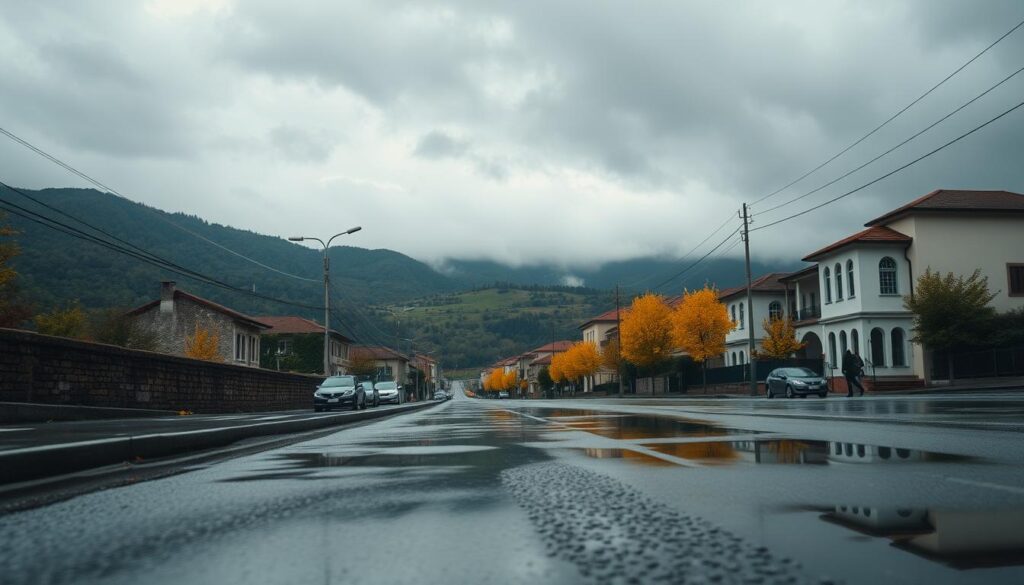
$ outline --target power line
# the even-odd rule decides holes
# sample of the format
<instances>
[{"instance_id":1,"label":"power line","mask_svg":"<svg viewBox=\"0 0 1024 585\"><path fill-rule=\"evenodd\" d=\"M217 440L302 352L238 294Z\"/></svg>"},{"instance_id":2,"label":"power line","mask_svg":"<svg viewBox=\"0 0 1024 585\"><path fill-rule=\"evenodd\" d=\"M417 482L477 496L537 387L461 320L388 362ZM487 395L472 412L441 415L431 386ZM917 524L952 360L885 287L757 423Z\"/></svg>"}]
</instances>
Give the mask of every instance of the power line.
<instances>
[{"instance_id":1,"label":"power line","mask_svg":"<svg viewBox=\"0 0 1024 585\"><path fill-rule=\"evenodd\" d=\"M657 290L668 284L697 266L722 246L741 230L737 228L728 235L728 236L697 260L682 270L651 289L652 290Z\"/></svg>"},{"instance_id":2,"label":"power line","mask_svg":"<svg viewBox=\"0 0 1024 585\"><path fill-rule=\"evenodd\" d=\"M923 160L978 131L1018 109L1024 105L1023 101L969 131L964 133L927 153L877 178L820 204L778 220L772 222L750 230L755 231L773 226L806 214L860 191L867 187L879 182Z\"/></svg>"},{"instance_id":3,"label":"power line","mask_svg":"<svg viewBox=\"0 0 1024 585\"><path fill-rule=\"evenodd\" d=\"M933 92L1022 26L1024 26L1024 19L1008 31L925 92L879 125L825 161L784 186L768 194L763 196L751 203L751 207L793 186L838 158L861 143L894 120Z\"/></svg>"},{"instance_id":4,"label":"power line","mask_svg":"<svg viewBox=\"0 0 1024 585\"><path fill-rule=\"evenodd\" d=\"M957 108L901 142L857 167L830 181L814 189L796 197L762 211L758 215L767 213L788 205L824 189L877 161L887 155L910 142L975 102L1024 71L1024 67L1022 67Z\"/></svg>"},{"instance_id":5,"label":"power line","mask_svg":"<svg viewBox=\"0 0 1024 585\"><path fill-rule=\"evenodd\" d=\"M681 264L716 234L724 228L730 221L734 221L736 219L731 213L723 223L719 225L716 229L709 233L702 241L692 248L677 261ZM629 283L621 285L624 288L632 288L639 284L651 280L659 275L651 274Z\"/></svg>"},{"instance_id":6,"label":"power line","mask_svg":"<svg viewBox=\"0 0 1024 585\"><path fill-rule=\"evenodd\" d=\"M13 214L38 224L81 240L89 242L171 272L230 291L282 304L311 309L323 309L321 307L280 299L231 285L217 279L179 265L145 251L136 251L106 240L62 222L1 198L0 207ZM0 187L20 194L20 190L0 181Z\"/></svg>"},{"instance_id":7,"label":"power line","mask_svg":"<svg viewBox=\"0 0 1024 585\"><path fill-rule=\"evenodd\" d=\"M5 128L0 127L0 133L95 186L105 191L128 201L133 201L126 196L96 179L23 139ZM311 282L321 282L317 279L313 279L289 273L265 264L229 248L178 224L165 217L164 213L143 205L142 207L157 215L163 221L180 230L236 256L263 268L290 278Z\"/></svg>"}]
</instances>

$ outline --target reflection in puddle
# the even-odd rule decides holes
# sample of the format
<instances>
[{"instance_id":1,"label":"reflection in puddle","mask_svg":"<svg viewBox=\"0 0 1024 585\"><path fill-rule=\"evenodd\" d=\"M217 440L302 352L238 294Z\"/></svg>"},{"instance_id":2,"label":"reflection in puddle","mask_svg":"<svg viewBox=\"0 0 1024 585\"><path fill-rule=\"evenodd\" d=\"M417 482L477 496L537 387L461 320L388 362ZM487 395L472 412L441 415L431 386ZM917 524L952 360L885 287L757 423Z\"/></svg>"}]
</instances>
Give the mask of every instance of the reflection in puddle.
<instances>
[{"instance_id":1,"label":"reflection in puddle","mask_svg":"<svg viewBox=\"0 0 1024 585\"><path fill-rule=\"evenodd\" d=\"M925 451L850 443L787 439L765 439L742 441L712 441L652 444L646 447L659 452L681 458L710 463L726 464L739 463L778 464L800 464L823 465L831 463L879 463L968 461L973 458Z\"/></svg>"},{"instance_id":2,"label":"reflection in puddle","mask_svg":"<svg viewBox=\"0 0 1024 585\"><path fill-rule=\"evenodd\" d=\"M662 466L675 466L675 464L643 453L628 449L600 448L585 448L580 450L588 457L600 459L621 459L645 465Z\"/></svg>"},{"instance_id":3,"label":"reflection in puddle","mask_svg":"<svg viewBox=\"0 0 1024 585\"><path fill-rule=\"evenodd\" d=\"M701 421L694 421L663 417L625 415L617 417L567 421L562 424L599 435L607 438L628 440L635 439L697 436L723 436L729 433L724 429Z\"/></svg>"},{"instance_id":4,"label":"reflection in puddle","mask_svg":"<svg viewBox=\"0 0 1024 585\"><path fill-rule=\"evenodd\" d=\"M822 519L871 536L889 538L894 546L936 562L942 563L958 569L1024 565L1024 509L983 510L951 510L916 508L884 508L849 506L836 506L833 510L822 515Z\"/></svg>"}]
</instances>

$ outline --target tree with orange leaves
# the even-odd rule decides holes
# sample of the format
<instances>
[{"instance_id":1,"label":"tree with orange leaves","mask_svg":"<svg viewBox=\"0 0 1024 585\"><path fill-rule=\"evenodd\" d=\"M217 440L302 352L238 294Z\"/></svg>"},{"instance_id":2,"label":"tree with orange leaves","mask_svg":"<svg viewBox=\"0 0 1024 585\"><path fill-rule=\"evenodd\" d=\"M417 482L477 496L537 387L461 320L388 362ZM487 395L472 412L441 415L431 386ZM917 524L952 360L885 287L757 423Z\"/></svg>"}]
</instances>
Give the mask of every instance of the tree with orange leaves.
<instances>
[{"instance_id":1,"label":"tree with orange leaves","mask_svg":"<svg viewBox=\"0 0 1024 585\"><path fill-rule=\"evenodd\" d=\"M796 341L795 329L791 318L766 318L762 323L767 336L762 342L762 350L757 353L757 357L763 357L780 359L788 357L803 348L806 344Z\"/></svg>"},{"instance_id":2,"label":"tree with orange leaves","mask_svg":"<svg viewBox=\"0 0 1024 585\"><path fill-rule=\"evenodd\" d=\"M672 311L662 296L648 293L633 300L631 308L622 314L620 326L621 350L622 357L638 366L645 367L652 366L666 360L671 356L674 346L670 318Z\"/></svg>"},{"instance_id":3,"label":"tree with orange leaves","mask_svg":"<svg viewBox=\"0 0 1024 585\"><path fill-rule=\"evenodd\" d=\"M208 361L223 362L223 356L218 352L219 342L219 335L199 326L200 325L196 324L194 334L186 337L184 353L186 357Z\"/></svg>"},{"instance_id":4,"label":"tree with orange leaves","mask_svg":"<svg viewBox=\"0 0 1024 585\"><path fill-rule=\"evenodd\" d=\"M684 292L683 300L672 314L672 330L675 343L694 360L702 364L702 369L707 370L703 366L708 359L722 354L725 350L726 335L734 326L723 303L718 300L718 291L706 285L702 290Z\"/></svg>"},{"instance_id":5,"label":"tree with orange leaves","mask_svg":"<svg viewBox=\"0 0 1024 585\"><path fill-rule=\"evenodd\" d=\"M595 342L591 341L582 341L574 344L567 352L568 360L571 365L570 372L573 376L573 379L579 379L586 378L593 375L600 369L602 361L600 353Z\"/></svg>"},{"instance_id":6,"label":"tree with orange leaves","mask_svg":"<svg viewBox=\"0 0 1024 585\"><path fill-rule=\"evenodd\" d=\"M501 389L510 392L515 389L518 385L519 378L517 370L512 369L504 373L502 377L502 384Z\"/></svg>"}]
</instances>

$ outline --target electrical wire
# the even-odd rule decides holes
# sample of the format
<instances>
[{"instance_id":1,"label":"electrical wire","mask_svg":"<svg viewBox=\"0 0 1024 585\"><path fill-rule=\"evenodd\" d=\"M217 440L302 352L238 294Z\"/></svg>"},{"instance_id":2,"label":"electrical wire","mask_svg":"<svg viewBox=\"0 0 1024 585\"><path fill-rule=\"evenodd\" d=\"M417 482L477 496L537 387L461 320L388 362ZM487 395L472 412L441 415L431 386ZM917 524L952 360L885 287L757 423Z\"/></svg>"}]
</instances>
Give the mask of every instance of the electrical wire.
<instances>
[{"instance_id":1,"label":"electrical wire","mask_svg":"<svg viewBox=\"0 0 1024 585\"><path fill-rule=\"evenodd\" d=\"M652 290L657 290L668 284L696 267L727 242L742 229L738 226L736 229L700 258L682 270L651 289Z\"/></svg>"},{"instance_id":2,"label":"electrical wire","mask_svg":"<svg viewBox=\"0 0 1024 585\"><path fill-rule=\"evenodd\" d=\"M885 174L829 200L802 211L750 230L755 231L768 228L801 216L821 208L862 190L891 176L896 174L937 153L982 129L1018 109L1024 106L1024 100L998 115L919 157Z\"/></svg>"},{"instance_id":3,"label":"electrical wire","mask_svg":"<svg viewBox=\"0 0 1024 585\"><path fill-rule=\"evenodd\" d=\"M16 135L7 129L0 127L0 133L6 136L17 143L29 149L102 190L128 201L133 201L118 191L101 182ZM205 242L256 265L281 275L299 280L311 282L319 282L319 279L313 279L289 273L263 263L238 252L178 224L165 217L165 213L143 205L143 208L153 213L163 221L176 228Z\"/></svg>"},{"instance_id":4,"label":"electrical wire","mask_svg":"<svg viewBox=\"0 0 1024 585\"><path fill-rule=\"evenodd\" d=\"M109 241L37 212L4 199L0 199L0 208L32 222L84 241L92 243L176 274L230 291L273 302L309 309L322 309L322 307L280 299L231 285L215 278L179 265L175 263L144 251L133 250ZM0 181L0 186L17 194L20 190Z\"/></svg>"},{"instance_id":5,"label":"electrical wire","mask_svg":"<svg viewBox=\"0 0 1024 585\"><path fill-rule=\"evenodd\" d=\"M734 215L730 214L723 223L719 225L716 229L709 233L702 241L692 248L685 254L677 261L681 264L716 234L729 224L729 223L737 218ZM661 274L653 274L653 273L632 282L621 285L622 288L631 289L642 283L661 276Z\"/></svg>"},{"instance_id":6,"label":"electrical wire","mask_svg":"<svg viewBox=\"0 0 1024 585\"><path fill-rule=\"evenodd\" d=\"M750 204L751 207L795 185L827 165L858 145L897 118L955 76L987 52L1024 25L1023 19L1008 31L948 75L921 95L866 134L855 141L831 157L784 186L768 194L761 197Z\"/></svg>"},{"instance_id":7,"label":"electrical wire","mask_svg":"<svg viewBox=\"0 0 1024 585\"><path fill-rule=\"evenodd\" d=\"M857 167L830 181L810 191L782 203L761 211L756 215L762 215L786 206L824 189L877 161L910 142L964 109L1024 71L1024 66L1004 78L997 83L916 133L882 153Z\"/></svg>"}]
</instances>

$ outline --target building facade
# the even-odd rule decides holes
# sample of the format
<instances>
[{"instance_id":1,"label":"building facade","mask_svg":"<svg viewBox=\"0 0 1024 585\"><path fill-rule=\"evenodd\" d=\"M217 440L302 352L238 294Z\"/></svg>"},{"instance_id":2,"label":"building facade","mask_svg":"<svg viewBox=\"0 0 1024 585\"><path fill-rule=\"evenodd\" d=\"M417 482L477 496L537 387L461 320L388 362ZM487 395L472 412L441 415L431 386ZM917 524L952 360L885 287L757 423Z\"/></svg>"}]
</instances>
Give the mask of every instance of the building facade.
<instances>
[{"instance_id":1,"label":"building facade","mask_svg":"<svg viewBox=\"0 0 1024 585\"><path fill-rule=\"evenodd\" d=\"M324 337L324 326L314 321L296 316L259 316L258 320L271 326L263 334L262 339L261 366L265 368L308 373L323 373ZM353 340L332 329L329 333L329 349L330 371L327 375L348 374L350 365L349 356Z\"/></svg>"},{"instance_id":2,"label":"building facade","mask_svg":"<svg viewBox=\"0 0 1024 585\"><path fill-rule=\"evenodd\" d=\"M208 300L178 289L174 281L163 281L161 285L160 298L130 311L128 315L139 327L153 333L157 341L158 352L185 356L187 342L201 330L217 337L217 352L224 363L253 367L260 367L261 332L269 328L268 324Z\"/></svg>"}]
</instances>

